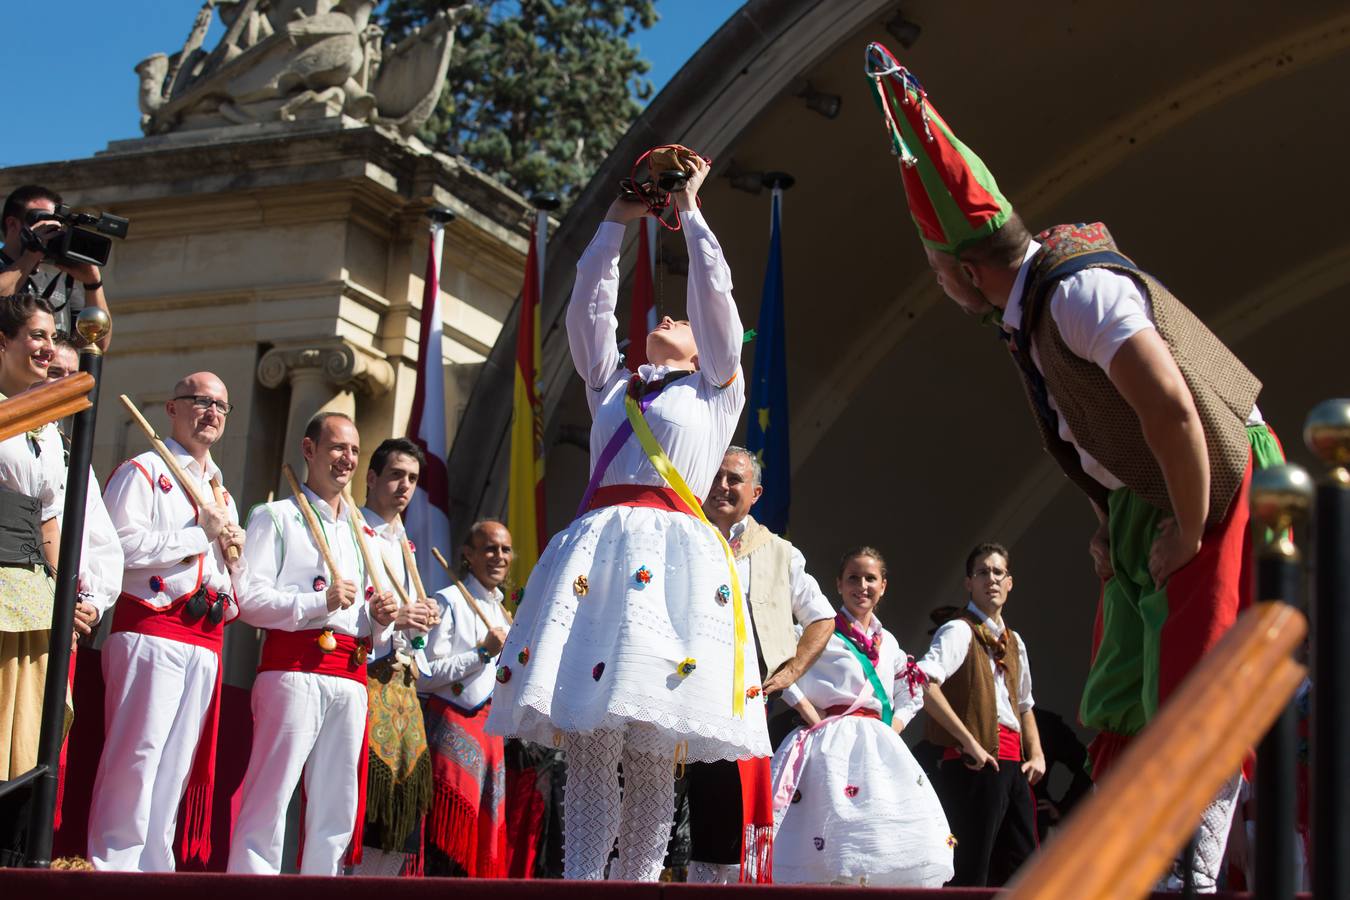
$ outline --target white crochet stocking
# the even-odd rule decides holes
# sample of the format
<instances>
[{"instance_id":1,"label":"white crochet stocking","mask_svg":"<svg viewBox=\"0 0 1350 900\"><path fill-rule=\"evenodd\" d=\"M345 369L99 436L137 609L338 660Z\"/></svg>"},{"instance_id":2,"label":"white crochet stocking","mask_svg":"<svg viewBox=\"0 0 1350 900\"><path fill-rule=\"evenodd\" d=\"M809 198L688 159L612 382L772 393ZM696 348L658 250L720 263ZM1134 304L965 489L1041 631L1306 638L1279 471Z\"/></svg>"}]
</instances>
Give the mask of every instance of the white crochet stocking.
<instances>
[{"instance_id":1,"label":"white crochet stocking","mask_svg":"<svg viewBox=\"0 0 1350 900\"><path fill-rule=\"evenodd\" d=\"M1194 870L1194 883L1197 893L1215 893L1227 842L1242 783L1242 776L1240 772L1227 781L1220 789L1216 797L1205 809L1194 836L1196 843ZM1174 862L1172 871L1159 886L1163 890L1181 890L1184 883L1183 856Z\"/></svg>"},{"instance_id":2,"label":"white crochet stocking","mask_svg":"<svg viewBox=\"0 0 1350 900\"><path fill-rule=\"evenodd\" d=\"M604 730L588 734L568 734L566 746L567 773L564 792L564 875L566 879L603 880L605 868L619 830L620 816L620 792L618 768L623 742L622 733L614 730Z\"/></svg>"},{"instance_id":3,"label":"white crochet stocking","mask_svg":"<svg viewBox=\"0 0 1350 900\"><path fill-rule=\"evenodd\" d=\"M728 884L738 884L740 880L740 864L723 864L695 861L691 860L688 871L688 883Z\"/></svg>"},{"instance_id":4,"label":"white crochet stocking","mask_svg":"<svg viewBox=\"0 0 1350 900\"><path fill-rule=\"evenodd\" d=\"M674 817L674 778L671 753L649 748L650 741L639 738L630 731L622 753L624 786L619 844L619 856L613 877L618 880L655 882L660 878Z\"/></svg>"}]
</instances>

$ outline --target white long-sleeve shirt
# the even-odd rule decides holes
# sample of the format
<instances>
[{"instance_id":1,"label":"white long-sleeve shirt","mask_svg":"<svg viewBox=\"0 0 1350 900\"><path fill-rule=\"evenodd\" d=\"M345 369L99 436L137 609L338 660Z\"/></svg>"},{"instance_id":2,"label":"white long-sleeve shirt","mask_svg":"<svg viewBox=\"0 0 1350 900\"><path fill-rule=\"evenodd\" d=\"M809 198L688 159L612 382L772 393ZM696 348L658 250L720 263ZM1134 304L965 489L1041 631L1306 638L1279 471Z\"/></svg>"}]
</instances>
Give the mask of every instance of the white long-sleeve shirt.
<instances>
[{"instance_id":1,"label":"white long-sleeve shirt","mask_svg":"<svg viewBox=\"0 0 1350 900\"><path fill-rule=\"evenodd\" d=\"M82 546L79 585L80 599L95 608L100 620L120 595L124 573L124 555L117 530L100 492L98 479L91 466L87 490L85 524Z\"/></svg>"},{"instance_id":2,"label":"white long-sleeve shirt","mask_svg":"<svg viewBox=\"0 0 1350 900\"><path fill-rule=\"evenodd\" d=\"M966 660L973 634L972 626L963 618L956 618L944 624L935 632L930 648L918 664L931 682L941 686ZM1029 663L1025 642L1017 635L1020 677L1018 686L1019 702L1014 712L1005 680L997 671L997 665L992 655L986 652L986 662L994 676L995 696L998 722L1014 731L1021 732L1020 714L1031 710L1034 704ZM996 639L1002 634L1004 626L985 616L972 602L967 609L977 616Z\"/></svg>"},{"instance_id":3,"label":"white long-sleeve shirt","mask_svg":"<svg viewBox=\"0 0 1350 900\"><path fill-rule=\"evenodd\" d=\"M698 211L680 214L689 254L687 300L688 316L698 350L699 372L670 384L647 410L646 418L659 442L693 491L700 498L706 496L745 403L744 379L740 369L743 330L732 294L731 275L718 242ZM590 442L592 470L611 436L626 418L623 396L630 374L623 367L616 340L620 250L625 226L604 221L578 262L576 280L566 316L569 344L576 369L587 386L587 400L594 419ZM627 441L600 482L602 486L616 484L664 485L663 479L652 468L636 439ZM643 366L639 374L647 382L667 374L666 366Z\"/></svg>"},{"instance_id":4,"label":"white long-sleeve shirt","mask_svg":"<svg viewBox=\"0 0 1350 900\"><path fill-rule=\"evenodd\" d=\"M836 632L832 635L817 661L792 685L783 691L784 702L795 706L805 696L824 718L830 707L851 706L860 696L864 699L858 706L881 713L882 706L862 666L847 645L847 641ZM889 692L894 719L903 729L923 706L922 686L911 684L904 674L907 668L908 657L890 632L884 629L878 618L874 616L865 632L869 638L880 632L882 637L875 669L882 684Z\"/></svg>"},{"instance_id":5,"label":"white long-sleeve shirt","mask_svg":"<svg viewBox=\"0 0 1350 900\"><path fill-rule=\"evenodd\" d=\"M1095 364L1109 375L1111 362L1121 347L1138 333L1156 328L1151 306L1132 277L1105 268L1093 267L1063 278L1054 286L1049 299L1049 312L1066 346L1076 355ZM1048 404L1057 415L1059 436L1075 448L1085 472L1109 490L1119 489L1124 484L1077 442L1052 393L1047 393ZM1002 317L1003 327L1009 331L1022 327L1024 292L1032 261L1042 244L1031 240L1019 270ZM1263 423L1259 409L1254 406L1247 420L1248 426ZM1031 351L1033 363L1043 373L1039 351L1033 341Z\"/></svg>"},{"instance_id":6,"label":"white long-sleeve shirt","mask_svg":"<svg viewBox=\"0 0 1350 900\"><path fill-rule=\"evenodd\" d=\"M406 595L415 602L418 594L406 567L401 542L405 535L397 520L387 522L367 506L361 510L365 530L372 553L379 552L384 562L376 560L377 565L383 566L378 573L379 584L398 595L390 583L390 570ZM412 636L419 633L416 629L406 631L390 628L376 635L369 659L376 660L392 652L401 651L415 659L420 670L426 663L423 651L413 650L411 643Z\"/></svg>"},{"instance_id":7,"label":"white long-sleeve shirt","mask_svg":"<svg viewBox=\"0 0 1350 900\"><path fill-rule=\"evenodd\" d=\"M497 662L495 658L484 663L476 650L487 636L487 628L469 606L457 587L452 584L434 595L441 609L441 621L428 633L424 669L419 661L418 693L435 694L455 707L468 711L476 710L490 699L495 682ZM502 605L503 595L500 589L489 591L471 573L462 580L493 627L510 628Z\"/></svg>"},{"instance_id":8,"label":"white long-sleeve shirt","mask_svg":"<svg viewBox=\"0 0 1350 900\"><path fill-rule=\"evenodd\" d=\"M156 452L147 451L121 464L110 477L104 499L121 546L124 563L120 589L156 608L164 608L201 585L230 594L236 592L219 541L210 541L197 522L197 507ZM209 454L203 467L179 444L171 438L164 442L186 475L193 479L202 497L212 497L211 480L221 475ZM237 511L232 498L225 496L230 522L238 522Z\"/></svg>"},{"instance_id":9,"label":"white long-sleeve shirt","mask_svg":"<svg viewBox=\"0 0 1350 900\"><path fill-rule=\"evenodd\" d=\"M350 607L329 612L325 589L332 579L294 497L256 506L249 517L238 600L241 620L254 627L290 631L330 628L336 633L353 637L380 636L381 629L371 618L365 596L367 577L353 530L351 505L343 503L341 517L305 485L301 489L313 508L342 578L352 581L358 586L356 600Z\"/></svg>"}]
</instances>

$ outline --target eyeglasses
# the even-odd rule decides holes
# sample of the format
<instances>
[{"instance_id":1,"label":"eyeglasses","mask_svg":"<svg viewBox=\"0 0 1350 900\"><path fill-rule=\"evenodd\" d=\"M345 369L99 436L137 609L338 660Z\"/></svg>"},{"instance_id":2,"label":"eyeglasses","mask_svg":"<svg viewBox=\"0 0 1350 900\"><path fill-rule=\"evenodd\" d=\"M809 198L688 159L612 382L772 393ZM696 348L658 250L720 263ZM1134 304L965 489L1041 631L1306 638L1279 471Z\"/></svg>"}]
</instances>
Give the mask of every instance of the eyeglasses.
<instances>
[{"instance_id":1,"label":"eyeglasses","mask_svg":"<svg viewBox=\"0 0 1350 900\"><path fill-rule=\"evenodd\" d=\"M185 395L172 398L176 400L190 400L196 410L204 411L213 406L221 415L229 415L234 408L234 404L202 395Z\"/></svg>"},{"instance_id":2,"label":"eyeglasses","mask_svg":"<svg viewBox=\"0 0 1350 900\"><path fill-rule=\"evenodd\" d=\"M1007 570L986 567L978 569L973 573L975 577L986 577L996 582L1000 582L1011 574Z\"/></svg>"}]
</instances>

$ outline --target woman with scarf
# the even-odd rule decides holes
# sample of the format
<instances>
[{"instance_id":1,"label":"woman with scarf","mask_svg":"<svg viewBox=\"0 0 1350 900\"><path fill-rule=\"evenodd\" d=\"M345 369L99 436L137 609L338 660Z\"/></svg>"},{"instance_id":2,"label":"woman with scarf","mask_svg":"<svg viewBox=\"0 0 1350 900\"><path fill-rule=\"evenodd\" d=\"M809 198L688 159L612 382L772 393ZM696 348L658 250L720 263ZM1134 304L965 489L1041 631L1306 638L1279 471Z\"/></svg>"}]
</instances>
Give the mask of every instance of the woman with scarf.
<instances>
[{"instance_id":1,"label":"woman with scarf","mask_svg":"<svg viewBox=\"0 0 1350 900\"><path fill-rule=\"evenodd\" d=\"M770 755L754 647L730 549L700 510L746 401L740 363L743 331L731 293L731 276L720 247L697 207L697 192L708 173L708 163L687 150L682 152L687 185L671 194L688 249L687 322L665 317L646 339L647 363L635 375L625 368L616 343L619 258L626 225L649 212L642 202L619 198L580 259L567 317L569 345L594 421L590 440L592 477L576 519L550 541L525 586L517 619L502 654L487 731L564 748L568 767L564 801L565 878L602 879L617 835L619 856L608 875L615 880L653 881L659 878L674 811L672 768L680 763Z\"/></svg>"},{"instance_id":2,"label":"woman with scarf","mask_svg":"<svg viewBox=\"0 0 1350 900\"><path fill-rule=\"evenodd\" d=\"M878 550L861 546L842 557L837 584L842 600L834 634L814 666L783 693L808 724L789 735L772 760L776 833L773 874L775 883L823 883L880 886L939 887L952 876L953 839L936 793L899 734L923 705L924 675L874 613L886 590L886 564Z\"/></svg>"}]
</instances>

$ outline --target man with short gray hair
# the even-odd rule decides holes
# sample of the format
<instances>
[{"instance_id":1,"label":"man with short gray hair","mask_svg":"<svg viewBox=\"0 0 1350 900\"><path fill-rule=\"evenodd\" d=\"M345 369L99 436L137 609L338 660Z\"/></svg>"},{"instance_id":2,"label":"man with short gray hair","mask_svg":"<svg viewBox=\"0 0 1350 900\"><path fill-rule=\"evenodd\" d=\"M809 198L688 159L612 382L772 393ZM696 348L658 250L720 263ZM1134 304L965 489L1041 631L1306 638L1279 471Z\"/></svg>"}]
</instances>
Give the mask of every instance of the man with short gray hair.
<instances>
[{"instance_id":1,"label":"man with short gray hair","mask_svg":"<svg viewBox=\"0 0 1350 900\"><path fill-rule=\"evenodd\" d=\"M749 605L768 711L770 738L775 744L795 725L794 714L776 695L796 681L818 658L833 631L834 609L805 569L805 559L795 547L754 520L748 513L762 493L760 464L750 451L734 445L727 450L702 510L732 546L743 591ZM757 848L743 846L748 824L761 825L747 801L756 791L746 784L747 765L726 761L688 765L691 844L690 882L768 881L769 871L741 871L741 860L751 860ZM726 815L727 797L743 796L745 818ZM803 628L798 638L795 623Z\"/></svg>"}]
</instances>

